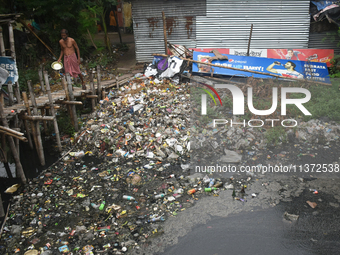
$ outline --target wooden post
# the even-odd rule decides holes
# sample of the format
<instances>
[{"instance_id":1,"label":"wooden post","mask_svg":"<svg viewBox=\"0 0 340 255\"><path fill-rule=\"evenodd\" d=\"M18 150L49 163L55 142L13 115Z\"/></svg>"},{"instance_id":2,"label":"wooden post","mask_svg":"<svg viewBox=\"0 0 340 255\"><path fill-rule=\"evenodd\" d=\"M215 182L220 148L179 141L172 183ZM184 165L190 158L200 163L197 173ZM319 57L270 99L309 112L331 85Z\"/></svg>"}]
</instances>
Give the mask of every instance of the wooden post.
<instances>
[{"instance_id":1,"label":"wooden post","mask_svg":"<svg viewBox=\"0 0 340 255\"><path fill-rule=\"evenodd\" d=\"M47 133L48 130L47 123L44 119L43 123L44 129L44 133L47 134L48 132ZM42 117L47 116L46 113L46 112L45 108L41 108L41 115Z\"/></svg>"},{"instance_id":2,"label":"wooden post","mask_svg":"<svg viewBox=\"0 0 340 255\"><path fill-rule=\"evenodd\" d=\"M167 34L166 31L167 27L166 22L166 18L163 10L162 12L163 24L164 40L165 50L165 54L168 54L167 38Z\"/></svg>"},{"instance_id":3,"label":"wooden post","mask_svg":"<svg viewBox=\"0 0 340 255\"><path fill-rule=\"evenodd\" d=\"M70 98L68 88L68 87L66 83L65 77L62 77L62 84L65 91L66 98L69 102ZM68 113L70 117L73 128L75 126L74 121L73 113L71 107L71 105L67 105Z\"/></svg>"},{"instance_id":4,"label":"wooden post","mask_svg":"<svg viewBox=\"0 0 340 255\"><path fill-rule=\"evenodd\" d=\"M105 99L106 97L106 92L103 88L102 93L102 99Z\"/></svg>"},{"instance_id":5,"label":"wooden post","mask_svg":"<svg viewBox=\"0 0 340 255\"><path fill-rule=\"evenodd\" d=\"M41 88L42 93L45 94L46 91L45 90L44 82L43 77L43 68L41 64L39 67L38 73L40 82Z\"/></svg>"},{"instance_id":6,"label":"wooden post","mask_svg":"<svg viewBox=\"0 0 340 255\"><path fill-rule=\"evenodd\" d=\"M23 120L26 132L26 137L27 135L29 145L31 149L33 149L33 145L31 136L29 128L28 122L27 120Z\"/></svg>"},{"instance_id":7,"label":"wooden post","mask_svg":"<svg viewBox=\"0 0 340 255\"><path fill-rule=\"evenodd\" d=\"M0 105L1 103L4 107L4 97L3 93L0 93Z\"/></svg>"},{"instance_id":8,"label":"wooden post","mask_svg":"<svg viewBox=\"0 0 340 255\"><path fill-rule=\"evenodd\" d=\"M69 99L70 101L74 101L73 89L72 88L71 78L69 73L66 73L67 83L68 87ZM74 105L70 105L73 117L74 123L74 127L76 132L78 132L79 131L78 124L77 116L76 111L76 106Z\"/></svg>"},{"instance_id":9,"label":"wooden post","mask_svg":"<svg viewBox=\"0 0 340 255\"><path fill-rule=\"evenodd\" d=\"M36 130L37 145L38 143L37 149L38 155L42 166L46 165L45 164L44 152L43 147L41 136L40 126L39 121L37 121L34 123ZM33 115L37 116L38 115L38 111L34 93L32 86L32 83L29 79L28 83L28 87L31 99L31 101L33 108Z\"/></svg>"},{"instance_id":10,"label":"wooden post","mask_svg":"<svg viewBox=\"0 0 340 255\"><path fill-rule=\"evenodd\" d=\"M54 118L53 124L54 122L54 128L56 136L57 143L59 151L60 153L62 150L62 149L60 137L57 121L56 117L55 112L53 101L53 99L51 93L48 77L48 75L47 71L44 71L44 75L46 87L46 90L48 94L49 101L51 114Z\"/></svg>"},{"instance_id":11,"label":"wooden post","mask_svg":"<svg viewBox=\"0 0 340 255\"><path fill-rule=\"evenodd\" d=\"M117 93L119 90L119 77L117 74L116 79L116 83Z\"/></svg>"},{"instance_id":12,"label":"wooden post","mask_svg":"<svg viewBox=\"0 0 340 255\"><path fill-rule=\"evenodd\" d=\"M4 207L3 209L3 204L1 196L1 193L0 195L0 218L5 216Z\"/></svg>"},{"instance_id":13,"label":"wooden post","mask_svg":"<svg viewBox=\"0 0 340 255\"><path fill-rule=\"evenodd\" d=\"M14 36L12 22L14 22L15 21L10 21L8 24L9 33L10 49L11 53L11 57L16 61L15 44L14 40ZM20 103L21 100L20 95L20 91L18 82L16 82L15 85L14 91L17 99L17 103Z\"/></svg>"},{"instance_id":14,"label":"wooden post","mask_svg":"<svg viewBox=\"0 0 340 255\"><path fill-rule=\"evenodd\" d=\"M14 117L14 128L19 128L19 121L17 113ZM19 139L15 139L16 147L18 155L19 159L20 157L19 143Z\"/></svg>"},{"instance_id":15,"label":"wooden post","mask_svg":"<svg viewBox=\"0 0 340 255\"><path fill-rule=\"evenodd\" d=\"M6 154L5 156L5 152L4 150L0 148L0 153L1 153L3 158L3 162L8 178L12 178L11 179L13 178L8 162ZM5 137L5 134L2 135Z\"/></svg>"},{"instance_id":16,"label":"wooden post","mask_svg":"<svg viewBox=\"0 0 340 255\"><path fill-rule=\"evenodd\" d=\"M13 96L13 86L11 81L8 82L8 86L9 102L9 106L12 106L14 101Z\"/></svg>"},{"instance_id":17,"label":"wooden post","mask_svg":"<svg viewBox=\"0 0 340 255\"><path fill-rule=\"evenodd\" d=\"M8 23L9 35L10 49L11 53L11 57L15 60L16 60L15 47L14 36L12 23L10 22Z\"/></svg>"},{"instance_id":18,"label":"wooden post","mask_svg":"<svg viewBox=\"0 0 340 255\"><path fill-rule=\"evenodd\" d=\"M101 100L101 91L102 89L101 84L101 80L100 67L101 66L97 65L97 88L98 100Z\"/></svg>"},{"instance_id":19,"label":"wooden post","mask_svg":"<svg viewBox=\"0 0 340 255\"><path fill-rule=\"evenodd\" d=\"M247 52L247 56L249 56L250 50L250 46L252 34L253 28L253 24L251 24L251 26L249 38Z\"/></svg>"},{"instance_id":20,"label":"wooden post","mask_svg":"<svg viewBox=\"0 0 340 255\"><path fill-rule=\"evenodd\" d=\"M0 25L0 46L1 56L6 56L5 48L4 43L2 31L2 27Z\"/></svg>"},{"instance_id":21,"label":"wooden post","mask_svg":"<svg viewBox=\"0 0 340 255\"><path fill-rule=\"evenodd\" d=\"M90 87L91 95L96 95L94 87L93 77L93 73L91 69L88 73L89 73L90 83ZM96 99L94 98L92 98L91 101L92 109L92 113L95 109L96 103Z\"/></svg>"},{"instance_id":22,"label":"wooden post","mask_svg":"<svg viewBox=\"0 0 340 255\"><path fill-rule=\"evenodd\" d=\"M20 158L19 158L17 150L12 136L7 136L12 153L15 161L16 167L17 177L19 177L23 183L26 183L26 179L22 166L20 162ZM3 107L0 103L0 116L2 121L2 125L6 128L9 128L6 117L5 118L4 109Z\"/></svg>"}]
</instances>

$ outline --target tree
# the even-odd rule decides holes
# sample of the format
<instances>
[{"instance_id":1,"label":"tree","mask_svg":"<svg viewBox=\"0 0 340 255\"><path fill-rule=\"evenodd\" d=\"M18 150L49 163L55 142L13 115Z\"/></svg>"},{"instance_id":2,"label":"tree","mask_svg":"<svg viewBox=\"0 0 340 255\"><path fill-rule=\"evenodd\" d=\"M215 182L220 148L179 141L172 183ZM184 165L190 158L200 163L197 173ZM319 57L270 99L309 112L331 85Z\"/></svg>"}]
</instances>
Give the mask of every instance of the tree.
<instances>
[{"instance_id":1,"label":"tree","mask_svg":"<svg viewBox=\"0 0 340 255\"><path fill-rule=\"evenodd\" d=\"M102 22L104 33L104 41L111 57L112 52L111 48L111 44L108 36L106 24L105 19L106 14L109 9L112 5L116 5L118 1L114 0L94 0L95 4L96 4L98 13L97 13L100 17Z\"/></svg>"}]
</instances>

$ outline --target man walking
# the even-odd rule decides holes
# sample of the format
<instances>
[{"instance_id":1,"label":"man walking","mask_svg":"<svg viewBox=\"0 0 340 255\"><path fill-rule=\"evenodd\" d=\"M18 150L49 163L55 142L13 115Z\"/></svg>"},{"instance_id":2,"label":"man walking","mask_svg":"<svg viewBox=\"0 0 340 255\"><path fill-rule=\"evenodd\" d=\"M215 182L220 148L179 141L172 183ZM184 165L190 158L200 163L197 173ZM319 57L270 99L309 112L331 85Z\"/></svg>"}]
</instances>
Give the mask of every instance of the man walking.
<instances>
[{"instance_id":1,"label":"man walking","mask_svg":"<svg viewBox=\"0 0 340 255\"><path fill-rule=\"evenodd\" d=\"M60 58L59 56L58 62L61 62L61 59L64 54L64 63L65 73L69 73L72 77L77 78L79 74L82 84L82 89L86 89L85 83L79 67L80 61L81 63L80 57L80 53L79 48L76 42L73 38L69 37L68 36L68 32L65 28L61 30L61 35L62 39L59 42L61 49ZM75 51L77 51L77 56L75 52Z\"/></svg>"}]
</instances>

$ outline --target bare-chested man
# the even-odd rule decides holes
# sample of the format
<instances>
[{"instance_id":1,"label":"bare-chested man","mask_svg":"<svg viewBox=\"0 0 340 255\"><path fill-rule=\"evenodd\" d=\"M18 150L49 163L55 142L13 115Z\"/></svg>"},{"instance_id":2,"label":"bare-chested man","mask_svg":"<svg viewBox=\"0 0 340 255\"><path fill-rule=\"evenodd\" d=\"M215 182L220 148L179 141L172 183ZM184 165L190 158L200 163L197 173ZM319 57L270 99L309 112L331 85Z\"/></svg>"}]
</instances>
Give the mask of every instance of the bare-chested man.
<instances>
[{"instance_id":1,"label":"bare-chested man","mask_svg":"<svg viewBox=\"0 0 340 255\"><path fill-rule=\"evenodd\" d=\"M65 28L61 30L61 35L62 39L59 42L61 49L60 58L59 56L58 62L60 62L63 55L64 55L64 61L65 73L69 73L72 77L76 77L75 78L79 76L82 82L82 88L86 90L86 87L79 67L80 61L81 63L80 56L80 52L76 42L73 38L69 37L68 36L68 32ZM77 51L77 55L76 54L75 51ZM77 57L78 54L78 60Z\"/></svg>"}]
</instances>

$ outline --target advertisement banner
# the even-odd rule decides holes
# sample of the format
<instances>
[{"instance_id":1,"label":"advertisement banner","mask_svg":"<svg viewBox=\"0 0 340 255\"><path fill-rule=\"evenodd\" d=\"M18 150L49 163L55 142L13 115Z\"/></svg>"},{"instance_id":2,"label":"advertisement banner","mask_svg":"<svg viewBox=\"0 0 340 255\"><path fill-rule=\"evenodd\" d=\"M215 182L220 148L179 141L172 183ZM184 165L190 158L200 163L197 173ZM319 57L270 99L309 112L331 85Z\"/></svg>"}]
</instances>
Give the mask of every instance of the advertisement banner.
<instances>
[{"instance_id":1,"label":"advertisement banner","mask_svg":"<svg viewBox=\"0 0 340 255\"><path fill-rule=\"evenodd\" d=\"M228 57L228 60L215 60L211 63L218 65L261 72L271 74L279 75L283 78L290 78L307 79L331 84L330 83L329 73L325 63L313 63L295 60L287 60L252 57L239 56L227 54L222 54ZM268 78L272 78L274 77L265 75L217 67L213 67L203 64L193 63L193 72L204 73L210 73L214 68L214 74L218 74L243 77ZM210 57L216 56L212 53L193 52L193 60L208 63Z\"/></svg>"},{"instance_id":2,"label":"advertisement banner","mask_svg":"<svg viewBox=\"0 0 340 255\"><path fill-rule=\"evenodd\" d=\"M16 63L14 59L10 57L0 57L0 67L6 70L9 74L7 79L5 83L3 84L8 84L6 83L10 82L14 83L18 81L18 73Z\"/></svg>"},{"instance_id":3,"label":"advertisement banner","mask_svg":"<svg viewBox=\"0 0 340 255\"><path fill-rule=\"evenodd\" d=\"M326 63L328 67L332 66L330 60L334 58L334 49L250 49L249 56L256 57L260 57L278 59L295 60L308 61L313 62ZM232 49L210 48L193 48L190 50L201 52L206 52L208 53L215 49L216 49L222 54L228 54L240 56L247 56L247 49Z\"/></svg>"},{"instance_id":4,"label":"advertisement banner","mask_svg":"<svg viewBox=\"0 0 340 255\"><path fill-rule=\"evenodd\" d=\"M314 62L325 63L328 65L326 66L331 66L330 62L333 57L334 59L334 50L330 49L268 49L267 52L267 57L270 58L280 59L293 60L297 60Z\"/></svg>"}]
</instances>

